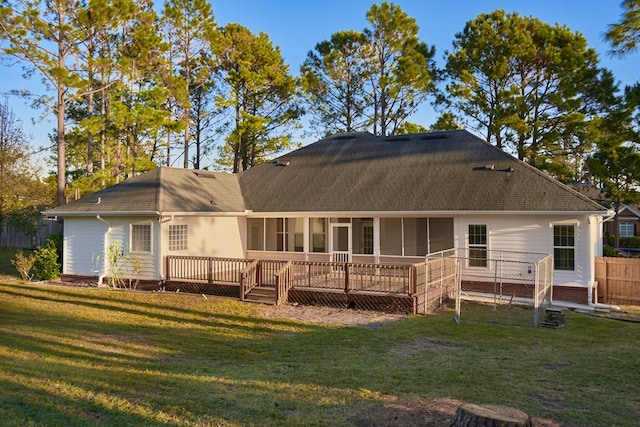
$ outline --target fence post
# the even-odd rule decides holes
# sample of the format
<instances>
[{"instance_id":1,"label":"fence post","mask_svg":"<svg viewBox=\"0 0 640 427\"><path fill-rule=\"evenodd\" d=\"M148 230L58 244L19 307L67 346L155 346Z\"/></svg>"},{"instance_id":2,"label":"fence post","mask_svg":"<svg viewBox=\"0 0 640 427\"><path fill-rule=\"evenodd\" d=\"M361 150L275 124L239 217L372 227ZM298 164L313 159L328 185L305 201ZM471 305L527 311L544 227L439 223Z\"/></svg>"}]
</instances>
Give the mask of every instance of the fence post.
<instances>
[{"instance_id":1,"label":"fence post","mask_svg":"<svg viewBox=\"0 0 640 427\"><path fill-rule=\"evenodd\" d=\"M170 256L166 256L165 259L165 276L167 281L169 281L171 278L170 265Z\"/></svg>"}]
</instances>

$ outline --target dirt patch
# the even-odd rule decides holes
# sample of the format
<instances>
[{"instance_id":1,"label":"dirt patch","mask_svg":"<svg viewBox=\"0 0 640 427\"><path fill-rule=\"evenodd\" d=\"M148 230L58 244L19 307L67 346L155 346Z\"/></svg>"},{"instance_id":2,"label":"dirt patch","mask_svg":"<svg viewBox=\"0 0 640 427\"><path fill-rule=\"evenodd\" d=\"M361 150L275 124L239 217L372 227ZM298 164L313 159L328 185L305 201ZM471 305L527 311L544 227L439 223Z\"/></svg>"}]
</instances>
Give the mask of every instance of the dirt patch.
<instances>
[{"instance_id":1,"label":"dirt patch","mask_svg":"<svg viewBox=\"0 0 640 427\"><path fill-rule=\"evenodd\" d=\"M397 314L365 310L357 310L345 308L338 308L315 306L291 305L283 305L281 306L266 306L264 309L264 316L268 318L289 319L312 323L319 323L363 327L371 329L377 329L391 323L401 321L409 317L404 314Z\"/></svg>"}]
</instances>

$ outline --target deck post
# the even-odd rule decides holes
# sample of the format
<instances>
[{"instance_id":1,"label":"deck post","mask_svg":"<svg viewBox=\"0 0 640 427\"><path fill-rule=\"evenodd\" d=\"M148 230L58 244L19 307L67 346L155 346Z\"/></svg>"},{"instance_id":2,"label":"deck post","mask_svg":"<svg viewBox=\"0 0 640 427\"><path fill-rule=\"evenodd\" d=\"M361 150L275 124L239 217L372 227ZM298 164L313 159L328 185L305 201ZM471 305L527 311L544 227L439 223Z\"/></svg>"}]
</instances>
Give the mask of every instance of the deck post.
<instances>
[{"instance_id":1,"label":"deck post","mask_svg":"<svg viewBox=\"0 0 640 427\"><path fill-rule=\"evenodd\" d=\"M171 257L167 256L165 258L165 280L168 281L169 281L171 277L170 266L170 258Z\"/></svg>"},{"instance_id":2,"label":"deck post","mask_svg":"<svg viewBox=\"0 0 640 427\"><path fill-rule=\"evenodd\" d=\"M410 267L409 265L409 296L413 296L415 292L416 273L416 269L415 266L411 265Z\"/></svg>"},{"instance_id":3,"label":"deck post","mask_svg":"<svg viewBox=\"0 0 640 427\"><path fill-rule=\"evenodd\" d=\"M209 284L212 284L213 282L213 259L209 257L208 260L208 274L207 279Z\"/></svg>"},{"instance_id":4,"label":"deck post","mask_svg":"<svg viewBox=\"0 0 640 427\"><path fill-rule=\"evenodd\" d=\"M262 261L260 260L258 260L256 267L255 279L257 287L262 285L262 273L261 275L262 269Z\"/></svg>"},{"instance_id":5,"label":"deck post","mask_svg":"<svg viewBox=\"0 0 640 427\"><path fill-rule=\"evenodd\" d=\"M244 271L242 272L240 272L240 300L243 301L245 300L245 287L246 275Z\"/></svg>"},{"instance_id":6,"label":"deck post","mask_svg":"<svg viewBox=\"0 0 640 427\"><path fill-rule=\"evenodd\" d=\"M349 263L345 263L344 265L345 279L345 293L349 294Z\"/></svg>"}]
</instances>

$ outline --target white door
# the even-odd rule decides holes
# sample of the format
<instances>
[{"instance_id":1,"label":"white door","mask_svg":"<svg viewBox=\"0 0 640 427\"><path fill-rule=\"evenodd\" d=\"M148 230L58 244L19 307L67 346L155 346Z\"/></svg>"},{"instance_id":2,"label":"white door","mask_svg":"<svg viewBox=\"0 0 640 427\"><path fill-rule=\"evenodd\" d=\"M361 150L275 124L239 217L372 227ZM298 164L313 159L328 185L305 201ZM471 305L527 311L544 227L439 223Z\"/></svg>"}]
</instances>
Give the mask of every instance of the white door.
<instances>
[{"instance_id":1,"label":"white door","mask_svg":"<svg viewBox=\"0 0 640 427\"><path fill-rule=\"evenodd\" d=\"M332 259L333 262L350 262L352 249L351 228L351 224L341 223L331 224L330 244Z\"/></svg>"}]
</instances>

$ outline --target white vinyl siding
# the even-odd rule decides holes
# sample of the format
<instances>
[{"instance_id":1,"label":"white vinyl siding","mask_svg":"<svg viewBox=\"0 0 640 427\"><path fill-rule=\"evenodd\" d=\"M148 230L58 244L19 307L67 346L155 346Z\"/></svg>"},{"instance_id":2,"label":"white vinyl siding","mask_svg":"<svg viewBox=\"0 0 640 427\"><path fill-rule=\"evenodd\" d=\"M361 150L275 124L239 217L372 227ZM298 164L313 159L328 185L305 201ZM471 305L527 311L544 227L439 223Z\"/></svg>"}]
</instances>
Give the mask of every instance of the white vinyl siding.
<instances>
[{"instance_id":1,"label":"white vinyl siding","mask_svg":"<svg viewBox=\"0 0 640 427\"><path fill-rule=\"evenodd\" d=\"M91 276L99 276L103 260L104 238L107 226L93 217L91 218L68 218L64 220L63 260L63 274Z\"/></svg>"}]
</instances>

